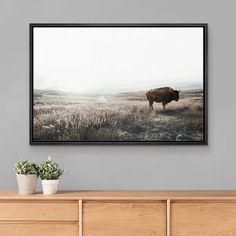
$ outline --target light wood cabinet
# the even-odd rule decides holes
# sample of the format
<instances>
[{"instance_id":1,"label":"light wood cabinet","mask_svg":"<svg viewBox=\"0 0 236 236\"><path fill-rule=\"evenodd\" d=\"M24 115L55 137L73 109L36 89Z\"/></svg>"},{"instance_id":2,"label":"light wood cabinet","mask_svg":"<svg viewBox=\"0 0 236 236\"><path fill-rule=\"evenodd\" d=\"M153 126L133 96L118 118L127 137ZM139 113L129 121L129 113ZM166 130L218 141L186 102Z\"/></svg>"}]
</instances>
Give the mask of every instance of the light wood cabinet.
<instances>
[{"instance_id":1,"label":"light wood cabinet","mask_svg":"<svg viewBox=\"0 0 236 236\"><path fill-rule=\"evenodd\" d=\"M109 236L113 235L118 236L157 236L166 236L166 204L161 202L140 203L136 202L118 202L120 201L111 203L107 202L98 202L92 203L88 202L84 203L83 208L83 236Z\"/></svg>"},{"instance_id":2,"label":"light wood cabinet","mask_svg":"<svg viewBox=\"0 0 236 236\"><path fill-rule=\"evenodd\" d=\"M174 236L231 236L236 235L236 202L195 202L173 203L171 206L171 235Z\"/></svg>"},{"instance_id":3,"label":"light wood cabinet","mask_svg":"<svg viewBox=\"0 0 236 236\"><path fill-rule=\"evenodd\" d=\"M66 236L64 235L78 236L78 201L76 200L59 201L55 198L52 202L50 199L44 199L44 198L36 200L32 199L26 199L20 196L16 199L2 199L0 194L0 235L9 236Z\"/></svg>"},{"instance_id":4,"label":"light wood cabinet","mask_svg":"<svg viewBox=\"0 0 236 236\"><path fill-rule=\"evenodd\" d=\"M23 223L17 222L13 222L7 223L1 222L0 225L0 235L5 236L78 236L78 225L75 223L46 223L40 222L36 223L28 222L21 222Z\"/></svg>"},{"instance_id":5,"label":"light wood cabinet","mask_svg":"<svg viewBox=\"0 0 236 236\"><path fill-rule=\"evenodd\" d=\"M53 196L45 196L41 194L37 194L30 196L20 196L16 192L0 191L0 235L9 236L120 236L232 236L236 235L236 191L74 191L62 192Z\"/></svg>"},{"instance_id":6,"label":"light wood cabinet","mask_svg":"<svg viewBox=\"0 0 236 236\"><path fill-rule=\"evenodd\" d=\"M15 201L13 202L0 202L0 220L16 220L45 221L78 221L78 205L77 201L69 202L60 202L54 201L56 202L48 201Z\"/></svg>"}]
</instances>

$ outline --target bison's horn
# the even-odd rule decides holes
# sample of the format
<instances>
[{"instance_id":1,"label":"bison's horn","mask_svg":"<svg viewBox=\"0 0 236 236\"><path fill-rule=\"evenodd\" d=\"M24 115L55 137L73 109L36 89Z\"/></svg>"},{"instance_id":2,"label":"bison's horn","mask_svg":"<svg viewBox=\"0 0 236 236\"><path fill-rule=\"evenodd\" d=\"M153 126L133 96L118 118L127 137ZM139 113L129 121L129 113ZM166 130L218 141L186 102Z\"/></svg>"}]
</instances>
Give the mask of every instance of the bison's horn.
<instances>
[{"instance_id":1,"label":"bison's horn","mask_svg":"<svg viewBox=\"0 0 236 236\"><path fill-rule=\"evenodd\" d=\"M178 90L179 94L181 91L182 90Z\"/></svg>"}]
</instances>

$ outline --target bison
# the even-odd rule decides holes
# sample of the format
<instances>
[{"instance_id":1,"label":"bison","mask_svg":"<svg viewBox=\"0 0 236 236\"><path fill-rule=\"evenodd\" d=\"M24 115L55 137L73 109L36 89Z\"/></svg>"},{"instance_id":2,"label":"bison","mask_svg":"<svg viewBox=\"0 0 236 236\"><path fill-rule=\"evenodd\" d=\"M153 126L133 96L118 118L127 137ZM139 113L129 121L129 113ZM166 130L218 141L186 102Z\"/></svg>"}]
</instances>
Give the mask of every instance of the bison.
<instances>
[{"instance_id":1,"label":"bison","mask_svg":"<svg viewBox=\"0 0 236 236\"><path fill-rule=\"evenodd\" d=\"M179 99L179 95L180 91L178 90L174 90L173 88L169 87L160 87L162 88L150 89L146 94L147 98L149 102L149 109L152 110L153 110L153 102L162 103L163 107L164 110L166 105L167 104L174 100L177 102Z\"/></svg>"}]
</instances>

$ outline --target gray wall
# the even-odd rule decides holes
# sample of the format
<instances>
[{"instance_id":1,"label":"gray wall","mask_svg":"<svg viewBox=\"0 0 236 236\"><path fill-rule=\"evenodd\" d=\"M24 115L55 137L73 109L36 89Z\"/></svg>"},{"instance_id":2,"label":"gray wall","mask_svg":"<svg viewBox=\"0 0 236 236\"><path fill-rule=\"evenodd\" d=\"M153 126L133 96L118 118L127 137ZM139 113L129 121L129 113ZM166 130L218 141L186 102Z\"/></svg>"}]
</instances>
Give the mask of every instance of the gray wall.
<instances>
[{"instance_id":1,"label":"gray wall","mask_svg":"<svg viewBox=\"0 0 236 236\"><path fill-rule=\"evenodd\" d=\"M235 73L235 48L236 36L235 23L236 19L235 10L236 5L233 0L218 1L202 0L195 1L187 0L172 1L168 0L119 0L115 1L109 0L62 0L34 0L0 0L0 7L0 189L16 188L15 176L12 170L13 163L20 158L25 158L40 161L50 155L60 163L67 171L62 179L61 188L68 189L234 189L236 185L235 124L236 118L235 93L236 80ZM91 22L151 22L155 23L166 22L209 22L209 146L53 146L29 146L29 119L29 80L28 23L31 22Z\"/></svg>"}]
</instances>

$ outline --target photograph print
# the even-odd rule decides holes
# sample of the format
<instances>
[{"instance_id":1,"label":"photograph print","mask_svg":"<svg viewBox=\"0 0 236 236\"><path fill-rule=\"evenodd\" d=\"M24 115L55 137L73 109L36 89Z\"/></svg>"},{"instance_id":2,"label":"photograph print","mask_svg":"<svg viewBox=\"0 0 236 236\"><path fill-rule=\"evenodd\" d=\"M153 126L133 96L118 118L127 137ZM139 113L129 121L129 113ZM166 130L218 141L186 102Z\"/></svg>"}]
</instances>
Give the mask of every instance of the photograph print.
<instances>
[{"instance_id":1,"label":"photograph print","mask_svg":"<svg viewBox=\"0 0 236 236\"><path fill-rule=\"evenodd\" d=\"M207 144L207 24L78 24L30 24L30 144Z\"/></svg>"}]
</instances>

